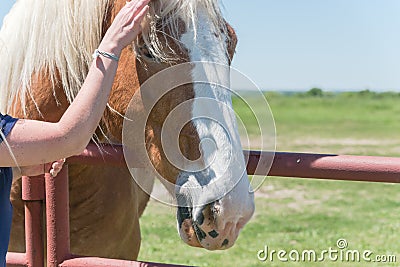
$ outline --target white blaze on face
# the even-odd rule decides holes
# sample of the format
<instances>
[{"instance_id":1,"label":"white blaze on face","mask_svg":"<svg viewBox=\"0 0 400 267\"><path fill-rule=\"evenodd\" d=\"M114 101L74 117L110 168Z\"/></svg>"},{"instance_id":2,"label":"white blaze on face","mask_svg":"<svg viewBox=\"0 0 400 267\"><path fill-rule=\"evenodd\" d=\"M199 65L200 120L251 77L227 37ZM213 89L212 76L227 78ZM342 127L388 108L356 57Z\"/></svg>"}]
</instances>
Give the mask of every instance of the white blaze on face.
<instances>
[{"instance_id":1,"label":"white blaze on face","mask_svg":"<svg viewBox=\"0 0 400 267\"><path fill-rule=\"evenodd\" d=\"M231 243L226 246L230 247L237 237L239 231L250 218L254 210L254 195L250 191L248 178L234 112L232 108L231 95L229 88L230 75L228 67L218 67L222 65L229 66L229 61L227 51L227 36L220 37L221 33L210 20L206 11L200 4L197 11L198 15L196 29L190 28L182 35L181 40L188 52L192 62L212 62L217 64L195 64L192 73L195 97L192 109L193 124L201 141L200 149L205 170L201 175L184 174L185 182L178 182L183 177L178 177L177 183L190 189L182 192L189 193L191 187L203 188L190 196L193 207L193 222L204 210L204 204L218 200L212 208L219 211L212 215L219 217L213 222L208 222L207 230L203 229L207 233L214 230L220 233ZM212 237L206 236L203 240L199 240L203 247L213 249L223 248L224 244L214 245ZM195 82L204 81L204 77L213 83ZM227 243L222 241L218 237L214 242ZM229 234L226 230L229 224Z\"/></svg>"}]
</instances>

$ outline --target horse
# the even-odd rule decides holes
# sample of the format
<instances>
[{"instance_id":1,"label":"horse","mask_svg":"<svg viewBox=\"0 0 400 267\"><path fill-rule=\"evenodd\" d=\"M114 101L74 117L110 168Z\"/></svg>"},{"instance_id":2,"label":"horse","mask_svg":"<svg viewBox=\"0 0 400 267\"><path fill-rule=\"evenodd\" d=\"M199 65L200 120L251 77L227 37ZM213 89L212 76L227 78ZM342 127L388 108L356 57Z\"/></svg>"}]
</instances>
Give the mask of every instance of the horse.
<instances>
[{"instance_id":1,"label":"horse","mask_svg":"<svg viewBox=\"0 0 400 267\"><path fill-rule=\"evenodd\" d=\"M225 106L232 108L230 91L205 83L179 84L164 96L150 112L144 128L145 147L151 166L132 170L128 167L93 166L75 165L69 167L71 252L75 254L133 260L137 258L141 243L139 219L147 204L155 177L162 176L171 186L167 188L177 201L177 226L180 237L188 245L213 250L230 248L235 242L241 229L250 219L254 211L254 195L250 189L241 146L235 116L225 110ZM125 5L125 0L85 0L73 1L17 0L5 19L0 34L0 57L3 61L0 67L0 111L19 118L26 118L54 122L58 121L78 92L86 76L92 60L91 56L119 10ZM153 0L142 26L142 32L134 43L123 50L107 107L93 139L101 147L100 143L122 144L125 115L131 100L150 78L173 66L200 61L213 62L229 66L234 55L237 38L234 30L223 17L217 0ZM163 123L178 105L189 100L189 104L182 108L187 121L177 134L180 151L186 159L196 163L200 169L183 169L170 162L163 147L162 134ZM21 198L21 179L12 184L11 201L15 209L9 251L22 252L24 248L23 204ZM188 75L194 80L202 72L207 77L215 74L200 65L191 65ZM203 111L216 114L225 128L200 116ZM215 100L217 104L204 103L200 98ZM213 141L216 145L211 148L204 139ZM223 76L227 73L216 74Z\"/></svg>"}]
</instances>

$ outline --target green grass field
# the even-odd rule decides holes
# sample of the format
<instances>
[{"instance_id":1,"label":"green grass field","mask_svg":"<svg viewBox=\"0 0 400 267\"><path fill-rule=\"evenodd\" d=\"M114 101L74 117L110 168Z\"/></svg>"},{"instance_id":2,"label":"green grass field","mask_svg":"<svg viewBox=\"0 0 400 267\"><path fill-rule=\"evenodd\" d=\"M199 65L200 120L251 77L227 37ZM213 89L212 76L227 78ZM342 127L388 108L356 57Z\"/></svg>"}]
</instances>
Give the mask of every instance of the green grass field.
<instances>
[{"instance_id":1,"label":"green grass field","mask_svg":"<svg viewBox=\"0 0 400 267\"><path fill-rule=\"evenodd\" d=\"M353 182L329 181L293 178L268 177L262 186L256 193L256 212L251 221L246 225L234 247L228 250L212 252L188 246L181 241L176 229L175 210L152 200L141 219L142 238L143 240L139 260L202 266L400 266L400 185ZM275 119L277 135L277 151L288 151L389 156L400 156L400 94L376 94L368 92L360 93L324 94L300 94L284 95L276 93L265 93ZM396 263L358 262L332 261L326 254L324 262L298 261L281 262L276 257L271 262L269 258L264 262L257 259L257 252L267 246L271 250L299 251L314 250L319 253L330 248L338 250L336 243L341 238L346 239L348 246L346 250L372 251L371 260L377 255L396 255ZM235 110L246 120L251 121L251 115L238 100L234 99ZM257 131L253 124L250 128L251 135L256 135Z\"/></svg>"}]
</instances>

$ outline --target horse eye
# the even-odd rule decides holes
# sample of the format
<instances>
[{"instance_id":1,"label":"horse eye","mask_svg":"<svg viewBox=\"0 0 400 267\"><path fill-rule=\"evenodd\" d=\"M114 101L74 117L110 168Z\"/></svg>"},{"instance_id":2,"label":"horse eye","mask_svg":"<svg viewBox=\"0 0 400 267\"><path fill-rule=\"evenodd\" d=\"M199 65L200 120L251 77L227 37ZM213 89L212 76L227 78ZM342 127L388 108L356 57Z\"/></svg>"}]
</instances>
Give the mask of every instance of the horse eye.
<instances>
[{"instance_id":1,"label":"horse eye","mask_svg":"<svg viewBox=\"0 0 400 267\"><path fill-rule=\"evenodd\" d=\"M155 59L155 57L150 51L147 46L143 46L141 47L140 48L140 53L144 56L150 59Z\"/></svg>"}]
</instances>

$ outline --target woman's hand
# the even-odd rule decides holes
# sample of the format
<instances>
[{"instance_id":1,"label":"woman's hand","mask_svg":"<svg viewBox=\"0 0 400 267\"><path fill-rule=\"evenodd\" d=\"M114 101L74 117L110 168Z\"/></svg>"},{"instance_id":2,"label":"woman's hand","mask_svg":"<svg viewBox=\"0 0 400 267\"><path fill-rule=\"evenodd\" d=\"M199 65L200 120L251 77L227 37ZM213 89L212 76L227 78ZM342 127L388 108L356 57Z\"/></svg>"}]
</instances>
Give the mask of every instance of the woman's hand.
<instances>
[{"instance_id":1,"label":"woman's hand","mask_svg":"<svg viewBox=\"0 0 400 267\"><path fill-rule=\"evenodd\" d=\"M49 174L50 173L52 177L56 177L59 172L60 172L62 168L64 163L65 163L65 159L61 159L61 160L56 161L51 164L51 169L49 170Z\"/></svg>"},{"instance_id":2,"label":"woman's hand","mask_svg":"<svg viewBox=\"0 0 400 267\"><path fill-rule=\"evenodd\" d=\"M57 175L61 170L65 161L65 159L61 159L51 163L43 164L31 166L15 167L13 167L13 180L17 179L23 176L31 176L29 177L41 175L45 173L49 173L54 177L58 176Z\"/></svg>"},{"instance_id":3,"label":"woman's hand","mask_svg":"<svg viewBox=\"0 0 400 267\"><path fill-rule=\"evenodd\" d=\"M106 33L98 49L108 52L110 52L118 56L119 56L123 48L132 43L137 36L141 31L141 23L146 14L148 10L148 4L151 0L131 0L130 2L126 2L126 5L121 9L117 15L109 28Z\"/></svg>"}]
</instances>

